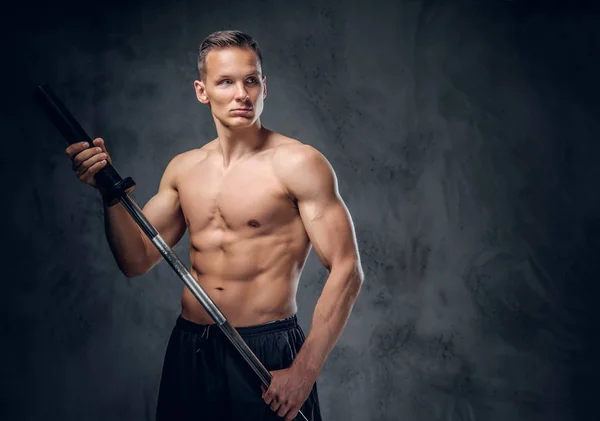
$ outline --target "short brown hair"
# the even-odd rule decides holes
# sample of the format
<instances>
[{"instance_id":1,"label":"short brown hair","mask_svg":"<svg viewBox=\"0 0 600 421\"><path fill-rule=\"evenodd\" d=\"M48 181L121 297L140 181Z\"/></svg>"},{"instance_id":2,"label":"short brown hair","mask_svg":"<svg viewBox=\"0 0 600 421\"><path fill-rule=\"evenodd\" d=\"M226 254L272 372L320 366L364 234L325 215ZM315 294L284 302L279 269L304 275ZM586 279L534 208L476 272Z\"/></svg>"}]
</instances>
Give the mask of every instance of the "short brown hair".
<instances>
[{"instance_id":1,"label":"short brown hair","mask_svg":"<svg viewBox=\"0 0 600 421\"><path fill-rule=\"evenodd\" d=\"M202 42L199 49L198 60L197 62L199 75L201 79L205 77L205 63L206 57L211 50L231 47L250 48L256 53L261 68L262 70L262 55L257 42L249 35L241 31L235 30L228 30L226 31L218 31L211 34Z\"/></svg>"}]
</instances>

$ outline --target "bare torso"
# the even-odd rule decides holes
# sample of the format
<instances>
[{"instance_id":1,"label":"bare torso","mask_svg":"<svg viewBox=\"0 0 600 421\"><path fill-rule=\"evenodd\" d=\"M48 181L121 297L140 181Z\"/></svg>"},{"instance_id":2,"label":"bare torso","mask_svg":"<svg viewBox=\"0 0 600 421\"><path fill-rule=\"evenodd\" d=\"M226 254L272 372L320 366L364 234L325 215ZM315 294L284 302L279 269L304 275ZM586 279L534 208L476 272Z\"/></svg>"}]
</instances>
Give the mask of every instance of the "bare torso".
<instances>
[{"instance_id":1,"label":"bare torso","mask_svg":"<svg viewBox=\"0 0 600 421\"><path fill-rule=\"evenodd\" d=\"M251 326L287 317L297 312L296 295L299 278L310 248L310 243L294 201L286 193L273 168L273 159L277 155L277 160L286 155L276 151L301 143L273 133L266 149L232 164L226 170L216 140L199 149L187 152L176 178L176 187L189 234L191 273L233 326ZM183 318L199 323L213 323L212 319L188 289L184 287L181 303Z\"/></svg>"}]
</instances>

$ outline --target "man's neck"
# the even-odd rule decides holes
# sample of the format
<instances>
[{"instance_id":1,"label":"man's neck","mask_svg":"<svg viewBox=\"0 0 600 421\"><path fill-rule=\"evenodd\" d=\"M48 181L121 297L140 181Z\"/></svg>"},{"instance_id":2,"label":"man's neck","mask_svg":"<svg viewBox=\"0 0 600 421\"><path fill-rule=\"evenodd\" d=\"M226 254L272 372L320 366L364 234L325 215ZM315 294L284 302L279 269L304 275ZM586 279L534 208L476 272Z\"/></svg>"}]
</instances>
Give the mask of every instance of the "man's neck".
<instances>
[{"instance_id":1,"label":"man's neck","mask_svg":"<svg viewBox=\"0 0 600 421\"><path fill-rule=\"evenodd\" d=\"M217 124L217 139L223 159L224 166L227 167L232 163L248 156L252 155L261 150L266 142L268 133L268 129L264 128L259 120L250 127L244 128L237 128L233 129L226 127L221 124Z\"/></svg>"}]
</instances>

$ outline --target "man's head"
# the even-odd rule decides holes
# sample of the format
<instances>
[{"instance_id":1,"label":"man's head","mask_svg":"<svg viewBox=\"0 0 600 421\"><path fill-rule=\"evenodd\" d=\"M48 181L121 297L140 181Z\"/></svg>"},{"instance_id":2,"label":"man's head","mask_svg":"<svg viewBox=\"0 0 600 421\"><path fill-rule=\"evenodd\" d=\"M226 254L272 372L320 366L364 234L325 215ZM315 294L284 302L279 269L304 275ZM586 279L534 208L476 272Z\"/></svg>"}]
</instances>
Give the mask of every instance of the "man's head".
<instances>
[{"instance_id":1,"label":"man's head","mask_svg":"<svg viewBox=\"0 0 600 421\"><path fill-rule=\"evenodd\" d=\"M263 108L263 101L266 96L266 79L262 73L262 54L256 41L248 35L239 31L219 31L208 36L202 43L199 50L198 61L199 80L194 81L194 85L198 99L201 103L208 104L215 118L227 127L242 127L251 125L258 120Z\"/></svg>"}]
</instances>

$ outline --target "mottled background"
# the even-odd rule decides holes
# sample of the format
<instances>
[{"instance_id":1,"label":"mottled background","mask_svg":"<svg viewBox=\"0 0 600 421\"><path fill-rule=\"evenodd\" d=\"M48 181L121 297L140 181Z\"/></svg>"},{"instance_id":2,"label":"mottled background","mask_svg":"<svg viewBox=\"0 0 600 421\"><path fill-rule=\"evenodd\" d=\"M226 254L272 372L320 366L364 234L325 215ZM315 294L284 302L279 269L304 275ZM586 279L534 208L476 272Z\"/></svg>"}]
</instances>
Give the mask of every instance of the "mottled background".
<instances>
[{"instance_id":1,"label":"mottled background","mask_svg":"<svg viewBox=\"0 0 600 421\"><path fill-rule=\"evenodd\" d=\"M591 1L303 1L138 1L120 5L95 2L36 4L22 0L1 13L2 88L1 119L3 185L2 346L0 419L5 420L153 420L163 353L178 310L182 284L164 261L145 276L127 280L117 269L105 240L101 205L95 192L77 181L64 154L63 140L31 100L31 89L48 81L92 136L104 136L118 171L139 183L133 198L142 205L155 193L162 171L172 156L214 138L215 131L208 109L196 101L193 91L197 45L213 30L237 28L256 36L263 50L269 91L263 123L315 146L329 158L338 173L341 192L353 216L367 280L344 334L326 364L319 383L324 418L329 421L458 421L556 421L597 419L599 253L600 249L599 83L600 13ZM312 253L299 288L299 318L306 331L327 273ZM187 235L174 250L188 263Z\"/></svg>"}]
</instances>

